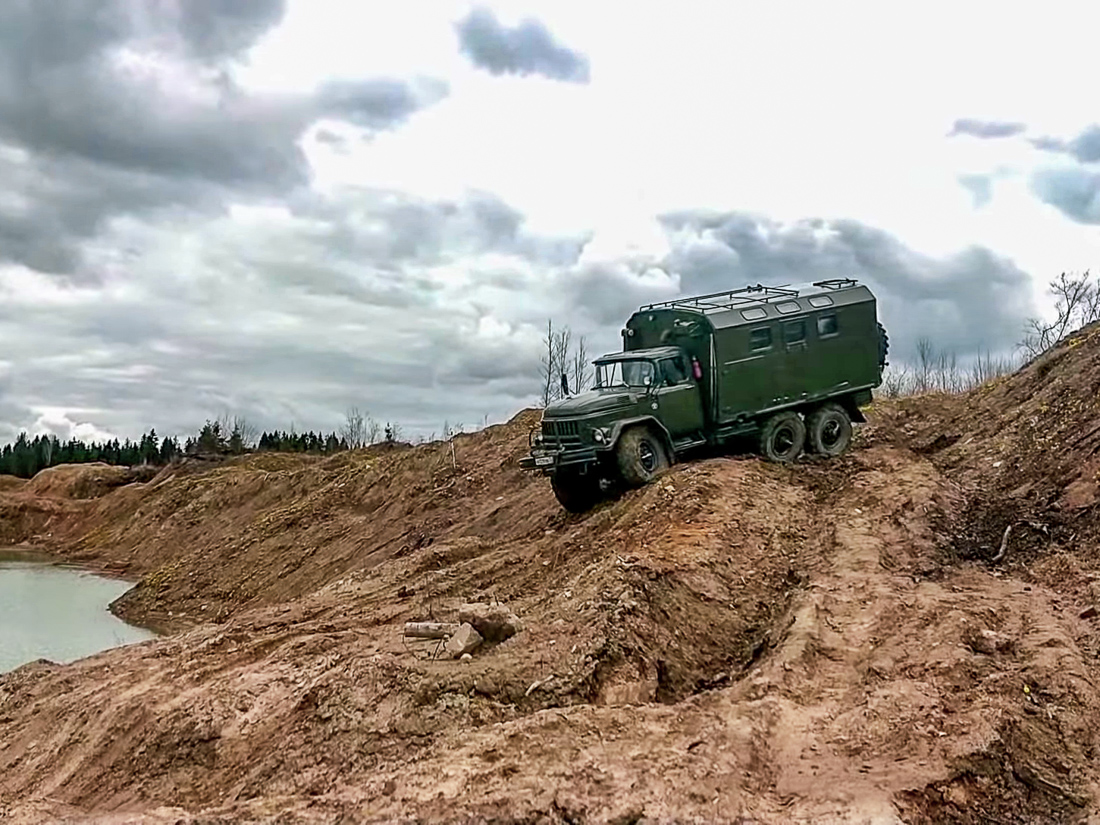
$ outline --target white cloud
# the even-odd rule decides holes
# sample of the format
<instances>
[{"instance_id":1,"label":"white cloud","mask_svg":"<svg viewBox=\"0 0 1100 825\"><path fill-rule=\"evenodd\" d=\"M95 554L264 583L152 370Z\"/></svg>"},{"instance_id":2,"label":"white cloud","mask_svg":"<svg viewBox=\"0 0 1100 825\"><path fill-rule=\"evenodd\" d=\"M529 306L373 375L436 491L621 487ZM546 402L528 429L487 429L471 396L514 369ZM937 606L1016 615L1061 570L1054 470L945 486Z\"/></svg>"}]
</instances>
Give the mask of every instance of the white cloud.
<instances>
[{"instance_id":1,"label":"white cloud","mask_svg":"<svg viewBox=\"0 0 1100 825\"><path fill-rule=\"evenodd\" d=\"M82 415L102 413L102 410L86 410L51 408L39 408L33 411L38 416L30 429L31 436L54 434L62 441L73 439L95 442L109 441L115 438L115 434L101 429L90 423L73 419Z\"/></svg>"}]
</instances>

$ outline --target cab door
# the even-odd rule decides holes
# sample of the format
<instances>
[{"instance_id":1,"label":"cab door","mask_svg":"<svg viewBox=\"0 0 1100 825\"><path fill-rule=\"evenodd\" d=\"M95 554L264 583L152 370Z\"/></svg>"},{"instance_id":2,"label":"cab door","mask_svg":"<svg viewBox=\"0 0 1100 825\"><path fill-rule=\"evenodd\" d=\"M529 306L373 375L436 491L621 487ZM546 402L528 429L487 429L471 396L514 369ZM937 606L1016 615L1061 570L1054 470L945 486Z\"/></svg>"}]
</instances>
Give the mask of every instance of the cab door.
<instances>
[{"instance_id":1,"label":"cab door","mask_svg":"<svg viewBox=\"0 0 1100 825\"><path fill-rule=\"evenodd\" d=\"M683 355L661 359L658 364L658 384L653 394L654 414L668 430L673 442L702 438L704 422L702 401L700 387L691 376L686 359Z\"/></svg>"}]
</instances>

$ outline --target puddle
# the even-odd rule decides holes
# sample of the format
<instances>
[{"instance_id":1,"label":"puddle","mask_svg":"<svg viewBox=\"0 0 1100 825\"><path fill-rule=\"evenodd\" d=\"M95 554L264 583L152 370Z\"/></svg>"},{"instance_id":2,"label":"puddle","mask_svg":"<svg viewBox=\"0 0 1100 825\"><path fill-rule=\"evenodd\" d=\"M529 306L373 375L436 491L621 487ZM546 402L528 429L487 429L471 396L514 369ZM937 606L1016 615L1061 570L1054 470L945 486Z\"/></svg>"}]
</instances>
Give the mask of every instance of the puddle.
<instances>
[{"instance_id":1,"label":"puddle","mask_svg":"<svg viewBox=\"0 0 1100 825\"><path fill-rule=\"evenodd\" d=\"M28 662L43 658L60 663L66 663L114 647L155 638L150 631L126 624L108 611L108 604L129 589L130 583L100 576L81 570L49 563L23 553L0 550L0 673L6 672Z\"/></svg>"}]
</instances>

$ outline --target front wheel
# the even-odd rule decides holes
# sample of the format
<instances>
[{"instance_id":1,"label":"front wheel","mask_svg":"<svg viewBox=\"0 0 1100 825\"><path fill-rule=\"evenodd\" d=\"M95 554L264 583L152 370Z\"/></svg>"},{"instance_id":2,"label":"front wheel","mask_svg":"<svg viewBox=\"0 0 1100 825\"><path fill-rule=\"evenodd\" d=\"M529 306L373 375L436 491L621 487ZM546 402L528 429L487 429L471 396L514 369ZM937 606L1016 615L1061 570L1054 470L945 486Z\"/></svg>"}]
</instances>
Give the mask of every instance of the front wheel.
<instances>
[{"instance_id":1,"label":"front wheel","mask_svg":"<svg viewBox=\"0 0 1100 825\"><path fill-rule=\"evenodd\" d=\"M834 457L844 452L851 442L852 432L851 420L846 410L838 404L830 403L819 407L809 416L807 429L810 445L813 452L827 457Z\"/></svg>"},{"instance_id":2,"label":"front wheel","mask_svg":"<svg viewBox=\"0 0 1100 825\"><path fill-rule=\"evenodd\" d=\"M806 439L806 428L801 417L793 411L777 413L765 423L760 436L760 451L768 460L779 463L787 463L795 460L803 451Z\"/></svg>"},{"instance_id":3,"label":"front wheel","mask_svg":"<svg viewBox=\"0 0 1100 825\"><path fill-rule=\"evenodd\" d=\"M616 446L616 458L621 478L629 486L641 486L651 481L671 465L662 440L651 430L645 427L633 427L622 434Z\"/></svg>"},{"instance_id":4,"label":"front wheel","mask_svg":"<svg viewBox=\"0 0 1100 825\"><path fill-rule=\"evenodd\" d=\"M582 513L588 511L598 503L602 494L598 475L594 472L583 473L573 470L560 470L551 475L551 485L555 496L563 508L572 513Z\"/></svg>"}]
</instances>

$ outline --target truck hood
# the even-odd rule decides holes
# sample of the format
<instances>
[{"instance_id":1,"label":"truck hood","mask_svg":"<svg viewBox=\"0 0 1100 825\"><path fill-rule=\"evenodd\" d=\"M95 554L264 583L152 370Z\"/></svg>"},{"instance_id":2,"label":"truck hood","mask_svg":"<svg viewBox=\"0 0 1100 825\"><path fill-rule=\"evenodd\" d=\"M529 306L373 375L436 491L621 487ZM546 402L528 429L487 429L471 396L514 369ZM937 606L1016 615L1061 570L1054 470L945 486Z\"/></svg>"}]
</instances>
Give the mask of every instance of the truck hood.
<instances>
[{"instance_id":1,"label":"truck hood","mask_svg":"<svg viewBox=\"0 0 1100 825\"><path fill-rule=\"evenodd\" d=\"M576 417L601 413L633 405L637 402L638 394L625 389L608 389L604 390L593 390L553 402L546 407L544 417L553 418Z\"/></svg>"}]
</instances>

